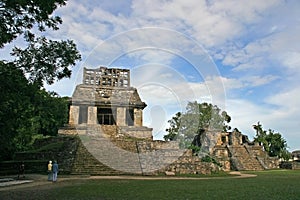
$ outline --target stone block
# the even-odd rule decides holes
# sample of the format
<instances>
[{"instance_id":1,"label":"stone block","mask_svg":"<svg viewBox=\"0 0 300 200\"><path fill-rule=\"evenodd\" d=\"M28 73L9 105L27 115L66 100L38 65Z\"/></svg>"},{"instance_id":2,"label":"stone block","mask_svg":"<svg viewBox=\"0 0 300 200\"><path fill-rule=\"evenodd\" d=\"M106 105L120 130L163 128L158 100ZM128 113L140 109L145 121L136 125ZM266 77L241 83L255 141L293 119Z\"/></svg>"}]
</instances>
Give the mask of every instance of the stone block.
<instances>
[{"instance_id":1,"label":"stone block","mask_svg":"<svg viewBox=\"0 0 300 200\"><path fill-rule=\"evenodd\" d=\"M171 171L165 171L165 175L170 176L175 176L175 172Z\"/></svg>"}]
</instances>

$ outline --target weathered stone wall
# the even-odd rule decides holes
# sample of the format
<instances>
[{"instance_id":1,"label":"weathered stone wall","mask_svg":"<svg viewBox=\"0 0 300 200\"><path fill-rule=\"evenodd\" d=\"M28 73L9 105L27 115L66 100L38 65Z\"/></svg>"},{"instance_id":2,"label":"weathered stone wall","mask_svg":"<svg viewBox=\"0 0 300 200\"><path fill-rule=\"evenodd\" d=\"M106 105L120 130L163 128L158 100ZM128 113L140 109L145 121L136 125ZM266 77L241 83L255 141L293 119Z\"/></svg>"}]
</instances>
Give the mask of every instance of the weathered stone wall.
<instances>
[{"instance_id":1,"label":"weathered stone wall","mask_svg":"<svg viewBox=\"0 0 300 200\"><path fill-rule=\"evenodd\" d=\"M120 125L118 134L120 134L126 136L137 138L144 139L151 139L151 141L153 137L152 134L152 128L145 127L127 126L121 126Z\"/></svg>"},{"instance_id":2,"label":"weathered stone wall","mask_svg":"<svg viewBox=\"0 0 300 200\"><path fill-rule=\"evenodd\" d=\"M207 130L201 135L201 151L207 153L212 154L216 145L218 140L218 136L220 133L219 131Z\"/></svg>"},{"instance_id":3,"label":"weathered stone wall","mask_svg":"<svg viewBox=\"0 0 300 200\"><path fill-rule=\"evenodd\" d=\"M59 129L58 132L59 135L85 135L87 132L86 126L78 125L74 126L76 125L68 125L64 126L65 127Z\"/></svg>"},{"instance_id":4,"label":"weathered stone wall","mask_svg":"<svg viewBox=\"0 0 300 200\"><path fill-rule=\"evenodd\" d=\"M177 150L179 149L179 145L178 142L174 141L169 141L169 142L157 140L155 141L138 141L139 152L144 153L142 152L149 151L153 151L163 149L170 149Z\"/></svg>"},{"instance_id":5,"label":"weathered stone wall","mask_svg":"<svg viewBox=\"0 0 300 200\"><path fill-rule=\"evenodd\" d=\"M229 149L225 147L227 146L222 146L218 145L214 147L214 150L212 154L218 161L222 166L222 169L225 171L230 171L231 169L230 158L228 150Z\"/></svg>"},{"instance_id":6,"label":"weathered stone wall","mask_svg":"<svg viewBox=\"0 0 300 200\"><path fill-rule=\"evenodd\" d=\"M280 163L280 168L285 169L287 169L300 170L300 162L298 161L291 161L293 162L288 161L284 161Z\"/></svg>"},{"instance_id":7,"label":"weathered stone wall","mask_svg":"<svg viewBox=\"0 0 300 200\"><path fill-rule=\"evenodd\" d=\"M179 157L176 161L165 168L165 171L170 171L179 174L209 174L218 172L222 170L221 167L211 162L202 162L200 158L192 155L192 151L191 150L187 150L183 155Z\"/></svg>"}]
</instances>

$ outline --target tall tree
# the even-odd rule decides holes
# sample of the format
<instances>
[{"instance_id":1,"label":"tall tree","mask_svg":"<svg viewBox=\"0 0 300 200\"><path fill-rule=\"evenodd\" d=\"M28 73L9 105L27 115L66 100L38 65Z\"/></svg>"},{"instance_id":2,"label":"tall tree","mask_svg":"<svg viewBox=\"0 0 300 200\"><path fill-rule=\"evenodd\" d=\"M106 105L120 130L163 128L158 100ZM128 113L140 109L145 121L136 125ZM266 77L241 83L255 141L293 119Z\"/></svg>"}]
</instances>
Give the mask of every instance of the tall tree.
<instances>
[{"instance_id":1,"label":"tall tree","mask_svg":"<svg viewBox=\"0 0 300 200\"><path fill-rule=\"evenodd\" d=\"M266 139L267 137L267 132L264 130L263 129L262 125L259 121L257 124L258 125L253 125L253 129L254 128L256 132L256 137L255 135L254 141L260 143L258 144L263 145L264 148L267 152L269 149L269 147Z\"/></svg>"},{"instance_id":2,"label":"tall tree","mask_svg":"<svg viewBox=\"0 0 300 200\"><path fill-rule=\"evenodd\" d=\"M183 147L189 147L195 136L201 129L211 129L221 131L225 131L230 129L227 123L231 122L231 118L226 111L222 111L215 105L210 104L206 103L199 103L196 101L194 102L188 102L185 113L177 113L172 119L168 121L171 127L165 130L169 133L163 137L166 140L171 140L178 139L183 142Z\"/></svg>"},{"instance_id":3,"label":"tall tree","mask_svg":"<svg viewBox=\"0 0 300 200\"><path fill-rule=\"evenodd\" d=\"M61 97L59 96L54 92L48 92L43 89L36 92L34 96L33 95L32 100L34 107L33 114L34 112L34 119L36 126L36 133L38 134L55 136L57 134L58 128L63 126L63 125L67 123L68 117L68 104L69 98L65 97Z\"/></svg>"},{"instance_id":4,"label":"tall tree","mask_svg":"<svg viewBox=\"0 0 300 200\"><path fill-rule=\"evenodd\" d=\"M0 160L6 159L10 157L18 145L14 142L15 138L22 134L23 136L26 135L24 131L31 131L29 127L25 124L32 124L28 120L28 115L31 111L32 105L30 101L30 97L33 93L29 84L22 71L18 69L17 70L13 64L5 64L0 60L0 97L0 138ZM24 130L21 134L21 126ZM24 137L22 137L23 141L26 142Z\"/></svg>"},{"instance_id":5,"label":"tall tree","mask_svg":"<svg viewBox=\"0 0 300 200\"><path fill-rule=\"evenodd\" d=\"M168 120L168 122L170 125L171 126L167 129L165 130L169 133L166 135L164 135L164 139L167 141L171 141L175 139L175 138L178 134L180 127L180 122L182 113L181 112L177 112L174 117L173 116L171 120Z\"/></svg>"},{"instance_id":6,"label":"tall tree","mask_svg":"<svg viewBox=\"0 0 300 200\"><path fill-rule=\"evenodd\" d=\"M66 0L0 0L0 48L5 48L6 44L10 43L19 37L24 38L25 48L13 47L11 54L14 59L0 61L0 124L0 160L6 159L11 157L14 151L26 149L32 138L33 134L55 135L59 126L63 125L66 119L67 100L59 97L54 93L48 93L43 88L44 83L52 84L54 81L70 77L72 68L76 62L80 60L81 56L72 40L62 40L58 41L46 38L45 34L39 35L48 29L58 30L58 25L62 23L61 17L53 15L55 9L66 4Z\"/></svg>"},{"instance_id":7,"label":"tall tree","mask_svg":"<svg viewBox=\"0 0 300 200\"><path fill-rule=\"evenodd\" d=\"M257 142L263 146L265 151L272 157L276 156L283 159L288 160L290 156L290 154L287 149L287 145L286 141L279 132L275 133L274 130L269 129L268 132L265 130L263 130L262 123L261 125L259 121L257 124L258 125L253 125L253 127L256 131L256 136L254 137L254 141Z\"/></svg>"}]
</instances>

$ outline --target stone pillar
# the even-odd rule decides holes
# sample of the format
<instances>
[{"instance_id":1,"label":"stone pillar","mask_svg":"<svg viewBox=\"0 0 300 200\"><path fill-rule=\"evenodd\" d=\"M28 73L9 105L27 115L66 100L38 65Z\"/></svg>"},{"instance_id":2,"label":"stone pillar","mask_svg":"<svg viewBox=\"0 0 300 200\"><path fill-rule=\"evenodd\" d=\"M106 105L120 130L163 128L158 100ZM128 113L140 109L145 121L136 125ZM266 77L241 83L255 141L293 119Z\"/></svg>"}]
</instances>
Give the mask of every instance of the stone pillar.
<instances>
[{"instance_id":1,"label":"stone pillar","mask_svg":"<svg viewBox=\"0 0 300 200\"><path fill-rule=\"evenodd\" d=\"M79 116L79 106L75 106L71 105L70 107L69 114L69 124L72 125L76 125L78 124Z\"/></svg>"},{"instance_id":2,"label":"stone pillar","mask_svg":"<svg viewBox=\"0 0 300 200\"><path fill-rule=\"evenodd\" d=\"M134 126L138 126L139 127L143 126L143 116L142 109L140 109L134 108Z\"/></svg>"},{"instance_id":3,"label":"stone pillar","mask_svg":"<svg viewBox=\"0 0 300 200\"><path fill-rule=\"evenodd\" d=\"M240 134L239 140L240 144L243 144L242 134L241 136Z\"/></svg>"},{"instance_id":4,"label":"stone pillar","mask_svg":"<svg viewBox=\"0 0 300 200\"><path fill-rule=\"evenodd\" d=\"M97 124L97 107L91 106L89 106L88 109L88 118L87 123L90 124Z\"/></svg>"},{"instance_id":5,"label":"stone pillar","mask_svg":"<svg viewBox=\"0 0 300 200\"><path fill-rule=\"evenodd\" d=\"M120 126L124 126L128 125L126 123L126 108L124 107L118 107L117 110L117 115L116 119L117 117L116 125Z\"/></svg>"}]
</instances>

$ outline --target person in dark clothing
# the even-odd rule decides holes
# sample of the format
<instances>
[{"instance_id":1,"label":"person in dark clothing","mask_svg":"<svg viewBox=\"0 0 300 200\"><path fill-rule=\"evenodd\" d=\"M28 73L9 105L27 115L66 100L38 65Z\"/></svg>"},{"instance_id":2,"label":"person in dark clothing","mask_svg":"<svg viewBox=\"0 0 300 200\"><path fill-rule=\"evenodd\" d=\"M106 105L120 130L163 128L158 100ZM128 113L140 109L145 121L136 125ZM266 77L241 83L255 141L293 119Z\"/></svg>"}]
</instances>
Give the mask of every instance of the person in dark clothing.
<instances>
[{"instance_id":1,"label":"person in dark clothing","mask_svg":"<svg viewBox=\"0 0 300 200\"><path fill-rule=\"evenodd\" d=\"M52 166L53 180L52 178L53 182L55 182L57 181L57 176L59 169L57 162L58 161L54 161L54 164Z\"/></svg>"},{"instance_id":2,"label":"person in dark clothing","mask_svg":"<svg viewBox=\"0 0 300 200\"><path fill-rule=\"evenodd\" d=\"M19 166L18 173L18 178L19 180L20 176L24 176L22 177L25 178L25 165L23 161Z\"/></svg>"}]
</instances>

